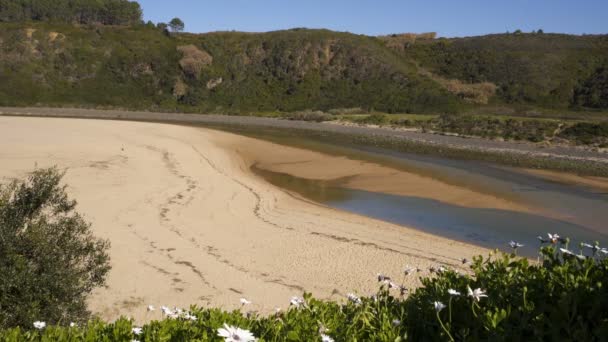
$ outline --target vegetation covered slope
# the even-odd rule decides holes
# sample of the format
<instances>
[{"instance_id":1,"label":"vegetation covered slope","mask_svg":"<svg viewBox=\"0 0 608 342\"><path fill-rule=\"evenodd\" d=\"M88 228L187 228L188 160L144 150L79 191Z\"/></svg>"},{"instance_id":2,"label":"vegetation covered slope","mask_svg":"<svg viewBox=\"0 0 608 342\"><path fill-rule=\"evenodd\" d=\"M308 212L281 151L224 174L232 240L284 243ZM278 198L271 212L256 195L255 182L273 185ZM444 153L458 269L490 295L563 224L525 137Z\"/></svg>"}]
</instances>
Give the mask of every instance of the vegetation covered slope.
<instances>
[{"instance_id":1,"label":"vegetation covered slope","mask_svg":"<svg viewBox=\"0 0 608 342\"><path fill-rule=\"evenodd\" d=\"M414 65L401 60L374 38L319 30L299 30L272 32L263 34L221 33L169 36L158 30L147 26L119 27L78 27L40 23L0 25L0 105L44 104L99 105L132 108L161 108L165 110L214 111L291 111L310 108L321 109L356 107L392 112L456 111L458 99L441 88L432 80L418 74Z\"/></svg>"},{"instance_id":2,"label":"vegetation covered slope","mask_svg":"<svg viewBox=\"0 0 608 342\"><path fill-rule=\"evenodd\" d=\"M608 84L606 80L606 69L608 69L608 35L592 35L576 36L560 34L530 33L517 32L512 34L500 34L474 37L447 39L404 39L400 35L383 37L387 45L406 59L415 60L422 67L440 76L461 81L466 84L488 82L496 84L496 96L491 100L495 103L524 104L555 108L582 107L606 109L608 98Z\"/></svg>"},{"instance_id":3,"label":"vegetation covered slope","mask_svg":"<svg viewBox=\"0 0 608 342\"><path fill-rule=\"evenodd\" d=\"M143 24L140 5L124 0L5 0L0 2L0 105L46 105L103 106L171 111L216 112L238 113L359 108L364 111L378 111L390 113L453 113L481 109L488 115L498 105L512 109L521 108L586 111L608 109L608 36L577 36L537 33L528 34L520 33L449 39L436 39L434 34L408 34L374 37L320 30L297 29L264 33L219 32L204 34L169 34L164 28L167 24Z\"/></svg>"}]
</instances>

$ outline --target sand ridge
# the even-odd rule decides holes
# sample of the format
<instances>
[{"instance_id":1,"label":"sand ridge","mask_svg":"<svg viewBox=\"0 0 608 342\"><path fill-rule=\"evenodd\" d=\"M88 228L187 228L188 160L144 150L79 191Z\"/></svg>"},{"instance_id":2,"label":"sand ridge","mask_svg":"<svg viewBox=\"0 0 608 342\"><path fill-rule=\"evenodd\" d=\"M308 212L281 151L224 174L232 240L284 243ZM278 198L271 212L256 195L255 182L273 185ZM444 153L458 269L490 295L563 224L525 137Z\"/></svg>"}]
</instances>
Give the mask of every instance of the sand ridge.
<instances>
[{"instance_id":1,"label":"sand ridge","mask_svg":"<svg viewBox=\"0 0 608 342\"><path fill-rule=\"evenodd\" d=\"M322 298L341 299L348 291L367 296L377 289L375 274L380 271L400 279L405 265L423 268L440 264L460 267L460 258L487 252L480 248L376 220L343 212L301 200L253 175L242 150L227 147L226 143L242 141L240 137L219 131L166 124L68 119L0 117L0 180L22 177L34 168L56 165L65 170L69 192L79 203L78 208L92 224L95 235L111 240L112 269L106 287L95 292L90 301L90 308L104 319L114 319L123 314L142 321L157 317L158 313L146 313L147 304L186 307L192 304L233 309L240 307L239 298L244 296L254 302L246 309L269 313L276 307L287 307L290 296L308 291ZM267 143L268 154L280 154L281 147ZM415 277L405 279L408 286L417 286Z\"/></svg>"},{"instance_id":2,"label":"sand ridge","mask_svg":"<svg viewBox=\"0 0 608 342\"><path fill-rule=\"evenodd\" d=\"M436 179L432 176L400 170L372 162L340 157L309 150L281 145L237 135L231 135L222 140L222 146L235 150L250 164L262 169L307 179L331 181L336 180L342 180L339 185L346 188L378 192L389 194L431 199L454 205L473 208L488 208L524 212L533 212L534 208L528 204L505 198L479 192L466 187L449 184Z\"/></svg>"}]
</instances>

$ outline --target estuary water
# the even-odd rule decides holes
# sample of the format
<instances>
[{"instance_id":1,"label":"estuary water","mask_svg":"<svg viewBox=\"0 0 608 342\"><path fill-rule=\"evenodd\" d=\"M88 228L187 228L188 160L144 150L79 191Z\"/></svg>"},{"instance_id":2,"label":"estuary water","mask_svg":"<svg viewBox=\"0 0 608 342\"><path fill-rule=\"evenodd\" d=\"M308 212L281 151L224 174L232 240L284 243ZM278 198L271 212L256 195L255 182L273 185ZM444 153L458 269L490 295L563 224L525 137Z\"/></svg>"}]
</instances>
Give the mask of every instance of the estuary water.
<instances>
[{"instance_id":1,"label":"estuary water","mask_svg":"<svg viewBox=\"0 0 608 342\"><path fill-rule=\"evenodd\" d=\"M341 180L317 180L298 177L285 173L275 172L252 165L252 171L274 185L298 194L303 197L332 207L417 229L433 234L486 247L509 251L508 243L512 240L525 244L518 253L532 257L537 255L539 244L538 235L546 237L548 232L571 238L570 249L578 253L580 242L593 243L597 241L603 246L608 246L608 190L596 187L551 179L522 170L483 162L403 153L366 146L346 145L338 141L306 137L304 133L295 134L286 130L230 128L221 129L278 143L358 160L376 163L400 170L433 178L443 182L527 205L535 210L526 212L487 208L474 208L427 198L397 195L379 192L357 190L346 187Z\"/></svg>"}]
</instances>

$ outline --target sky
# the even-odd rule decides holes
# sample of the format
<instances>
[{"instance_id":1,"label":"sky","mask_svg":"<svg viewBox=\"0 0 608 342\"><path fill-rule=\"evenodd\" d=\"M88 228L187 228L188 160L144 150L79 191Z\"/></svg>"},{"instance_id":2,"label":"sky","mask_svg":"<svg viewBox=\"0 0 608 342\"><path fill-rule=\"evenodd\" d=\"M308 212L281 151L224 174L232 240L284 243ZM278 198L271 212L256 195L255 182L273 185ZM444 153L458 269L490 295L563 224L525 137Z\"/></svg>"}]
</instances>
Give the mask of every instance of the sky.
<instances>
[{"instance_id":1,"label":"sky","mask_svg":"<svg viewBox=\"0 0 608 342\"><path fill-rule=\"evenodd\" d=\"M232 31L263 32L297 27L320 28L370 35L410 32L435 32L444 37L466 36L510 32L520 29L525 32L542 29L546 32L553 32L577 34L589 34L608 33L608 0L329 0L138 0L143 7L145 21L167 22L174 17L180 17L186 24L186 32Z\"/></svg>"}]
</instances>

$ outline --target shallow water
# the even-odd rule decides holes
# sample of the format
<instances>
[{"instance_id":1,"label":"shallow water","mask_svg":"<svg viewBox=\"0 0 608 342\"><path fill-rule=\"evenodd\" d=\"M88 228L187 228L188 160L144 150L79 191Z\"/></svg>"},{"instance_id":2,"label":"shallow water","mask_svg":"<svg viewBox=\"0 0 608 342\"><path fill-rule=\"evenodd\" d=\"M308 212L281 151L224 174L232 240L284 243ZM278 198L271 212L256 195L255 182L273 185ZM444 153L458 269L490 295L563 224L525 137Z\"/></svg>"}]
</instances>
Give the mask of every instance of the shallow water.
<instances>
[{"instance_id":1,"label":"shallow water","mask_svg":"<svg viewBox=\"0 0 608 342\"><path fill-rule=\"evenodd\" d=\"M490 248L508 250L507 243L512 240L526 244L519 253L535 257L539 244L536 235L546 236L547 232L558 233L562 236L571 238L570 248L578 252L578 243L598 241L603 245L608 245L608 194L604 191L590 187L557 182L525 173L519 170L481 162L440 158L431 156L408 154L370 147L346 145L316 136L312 140L304 135L270 129L258 130L235 128L222 129L253 137L349 158L370 161L402 170L434 178L443 182L524 204L536 209L534 213L527 213L505 210L463 207L425 198L393 195L375 192L348 189L341 186L344 180L322 181L305 179L261 169L254 165L252 170L272 184L297 193L306 198L340 209L414 228L430 233Z\"/></svg>"}]
</instances>

